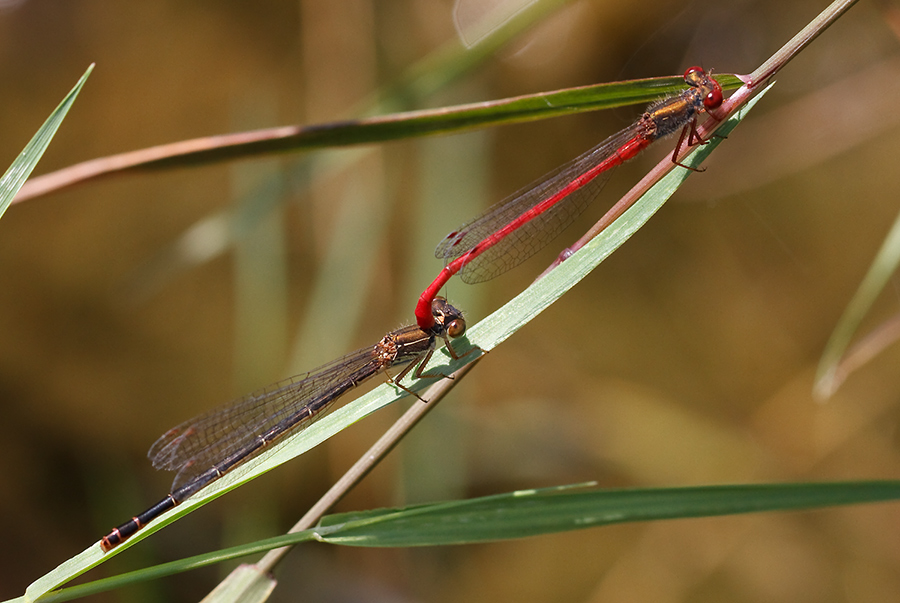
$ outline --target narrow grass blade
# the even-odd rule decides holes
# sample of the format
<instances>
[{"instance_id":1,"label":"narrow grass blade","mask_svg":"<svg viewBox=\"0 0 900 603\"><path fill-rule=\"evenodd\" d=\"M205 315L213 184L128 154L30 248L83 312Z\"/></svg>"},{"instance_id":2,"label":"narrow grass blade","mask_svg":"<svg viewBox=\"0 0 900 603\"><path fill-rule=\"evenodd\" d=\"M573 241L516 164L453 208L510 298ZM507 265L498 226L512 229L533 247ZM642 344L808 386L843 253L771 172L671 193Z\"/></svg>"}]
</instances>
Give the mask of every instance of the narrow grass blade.
<instances>
[{"instance_id":1,"label":"narrow grass blade","mask_svg":"<svg viewBox=\"0 0 900 603\"><path fill-rule=\"evenodd\" d=\"M648 102L684 89L683 78L667 77L602 84L445 108L398 113L369 118L308 126L287 126L187 140L100 158L73 165L33 180L22 192L19 201L38 196L70 185L121 172L199 165L275 153L399 140L428 135L453 133L467 130L541 119L584 111ZM716 78L725 89L733 89L741 84L734 76L716 74Z\"/></svg>"},{"instance_id":2,"label":"narrow grass blade","mask_svg":"<svg viewBox=\"0 0 900 603\"><path fill-rule=\"evenodd\" d=\"M849 370L842 361L850 343L859 326L900 264L900 216L899 214L858 289L844 311L825 347L818 367L814 389L817 396L824 399L830 397L843 381Z\"/></svg>"},{"instance_id":3,"label":"narrow grass blade","mask_svg":"<svg viewBox=\"0 0 900 603\"><path fill-rule=\"evenodd\" d=\"M440 546L491 542L550 534L620 523L706 517L764 512L801 510L843 505L900 500L900 481L862 481L829 483L733 485L645 489L586 489L584 484L514 492L468 500L419 505L400 509L382 509L360 513L337 514L325 517L317 528L156 566L54 592L40 600L48 602L65 601L160 577L258 553L265 550L312 540L349 546L390 547ZM273 584L255 577L251 567L241 574L256 584L260 593Z\"/></svg>"},{"instance_id":4,"label":"narrow grass blade","mask_svg":"<svg viewBox=\"0 0 900 603\"><path fill-rule=\"evenodd\" d=\"M498 541L628 522L717 516L772 511L781 511L895 500L900 499L900 481L873 481L868 482L737 485L649 489L595 490L584 492L559 492L552 489L523 491L464 501L455 501L396 510L380 510L367 513L328 516L316 530L319 541L354 546L401 547L446 545Z\"/></svg>"},{"instance_id":5,"label":"narrow grass blade","mask_svg":"<svg viewBox=\"0 0 900 603\"><path fill-rule=\"evenodd\" d=\"M2 216L35 167L45 151L93 69L93 63L86 71L74 87L52 113L25 147L0 180L0 218Z\"/></svg>"}]
</instances>

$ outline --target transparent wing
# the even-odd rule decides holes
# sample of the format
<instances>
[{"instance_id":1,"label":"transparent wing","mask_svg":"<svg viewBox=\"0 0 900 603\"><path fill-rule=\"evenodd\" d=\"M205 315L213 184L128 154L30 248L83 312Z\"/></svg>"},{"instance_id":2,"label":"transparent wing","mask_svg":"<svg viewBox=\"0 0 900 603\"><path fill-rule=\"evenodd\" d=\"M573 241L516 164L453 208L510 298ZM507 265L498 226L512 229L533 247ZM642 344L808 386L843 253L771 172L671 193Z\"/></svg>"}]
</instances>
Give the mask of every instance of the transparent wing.
<instances>
[{"instance_id":1,"label":"transparent wing","mask_svg":"<svg viewBox=\"0 0 900 603\"><path fill-rule=\"evenodd\" d=\"M255 438L302 409L310 400L322 392L338 386L351 375L363 374L367 377L375 374L381 367L375 355L375 346L370 346L356 351L322 366L308 373L275 383L223 406L204 413L169 430L154 443L147 454L155 469L178 472L173 483L173 491L252 442ZM314 416L298 423L291 430L306 426L325 412L319 412Z\"/></svg>"},{"instance_id":2,"label":"transparent wing","mask_svg":"<svg viewBox=\"0 0 900 603\"><path fill-rule=\"evenodd\" d=\"M465 283L476 283L491 279L523 262L545 246L580 215L601 191L615 167L622 162L616 153L624 144L635 137L636 131L632 126L607 139L592 149L506 198L478 217L446 236L438 245L435 252L436 257L449 261L467 254L477 245L506 227L507 232L484 251L461 269L460 276Z\"/></svg>"}]
</instances>

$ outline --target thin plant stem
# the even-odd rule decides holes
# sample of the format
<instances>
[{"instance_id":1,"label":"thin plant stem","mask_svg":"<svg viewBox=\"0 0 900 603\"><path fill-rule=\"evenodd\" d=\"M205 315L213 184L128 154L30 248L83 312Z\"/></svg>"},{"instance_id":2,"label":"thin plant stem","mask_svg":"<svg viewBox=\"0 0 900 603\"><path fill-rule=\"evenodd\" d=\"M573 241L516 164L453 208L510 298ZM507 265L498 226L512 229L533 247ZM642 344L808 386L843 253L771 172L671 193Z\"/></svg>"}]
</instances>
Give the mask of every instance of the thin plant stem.
<instances>
[{"instance_id":1,"label":"thin plant stem","mask_svg":"<svg viewBox=\"0 0 900 603\"><path fill-rule=\"evenodd\" d=\"M442 379L428 388L421 396L421 400L415 402L359 459L307 512L287 533L296 533L313 527L327 511L333 507L344 495L364 478L401 440L408 433L442 400L483 357L483 355L446 378ZM292 547L283 547L271 550L255 565L260 572L271 572L275 565L290 551Z\"/></svg>"}]
</instances>

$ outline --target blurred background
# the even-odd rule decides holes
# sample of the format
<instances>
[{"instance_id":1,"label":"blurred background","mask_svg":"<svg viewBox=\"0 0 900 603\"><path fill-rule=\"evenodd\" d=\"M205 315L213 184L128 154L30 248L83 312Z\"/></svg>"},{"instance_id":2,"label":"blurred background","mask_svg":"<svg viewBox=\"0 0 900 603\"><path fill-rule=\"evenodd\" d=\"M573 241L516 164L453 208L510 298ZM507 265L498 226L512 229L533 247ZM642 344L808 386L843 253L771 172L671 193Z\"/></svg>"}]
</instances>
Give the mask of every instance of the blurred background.
<instances>
[{"instance_id":1,"label":"blurred background","mask_svg":"<svg viewBox=\"0 0 900 603\"><path fill-rule=\"evenodd\" d=\"M825 404L811 395L816 366L826 341L900 209L897 2L864 2L853 8L780 73L778 84L711 159L641 231L566 296L488 356L419 428L338 507L343 511L476 496L591 480L608 487L900 478L900 346L894 345L859 370ZM144 455L157 436L183 420L276 379L310 369L412 321L416 296L441 268L431 251L442 236L490 205L632 122L640 106L455 135L116 177L13 205L0 222L0 536L0 598L19 596L27 585L169 491L171 476L153 471ZM706 2L581 0L550 5L533 25L486 52L516 6L461 0L99 3L85 0L0 2L0 69L3 85L0 164L8 165L91 62L96 68L36 172L45 173L88 159L207 135L481 101L627 78L680 74L690 65L748 74L827 5L813 0ZM414 551L302 545L280 566L274 600L348 601L886 601L900 597L900 505L880 504L814 511L623 525L501 543ZM400 402L305 455L174 524L86 576L92 579L284 532L404 409ZM514 296L672 146L667 142L619 169L598 202L548 249L514 271L483 285L452 282L447 292L473 324ZM99 596L97 600L194 601L205 595L232 566L218 566ZM866 321L873 329L900 308L895 279Z\"/></svg>"}]
</instances>

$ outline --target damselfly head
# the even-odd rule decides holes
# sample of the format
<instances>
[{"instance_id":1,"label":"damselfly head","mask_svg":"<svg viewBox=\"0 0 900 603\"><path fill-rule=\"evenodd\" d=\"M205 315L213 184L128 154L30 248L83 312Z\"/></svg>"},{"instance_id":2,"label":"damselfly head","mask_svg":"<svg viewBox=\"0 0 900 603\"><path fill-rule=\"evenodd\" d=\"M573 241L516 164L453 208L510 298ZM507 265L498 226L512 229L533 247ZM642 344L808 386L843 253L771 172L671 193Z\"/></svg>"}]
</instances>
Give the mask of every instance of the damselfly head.
<instances>
[{"instance_id":1,"label":"damselfly head","mask_svg":"<svg viewBox=\"0 0 900 603\"><path fill-rule=\"evenodd\" d=\"M456 338L462 336L466 330L466 323L462 312L457 309L453 306L443 297L437 296L432 302L432 311L435 319L435 323L451 338Z\"/></svg>"},{"instance_id":2,"label":"damselfly head","mask_svg":"<svg viewBox=\"0 0 900 603\"><path fill-rule=\"evenodd\" d=\"M686 70L683 77L686 83L692 87L697 88L703 95L703 105L706 110L712 110L718 108L724 100L722 88L714 78L699 66L695 66Z\"/></svg>"}]
</instances>

